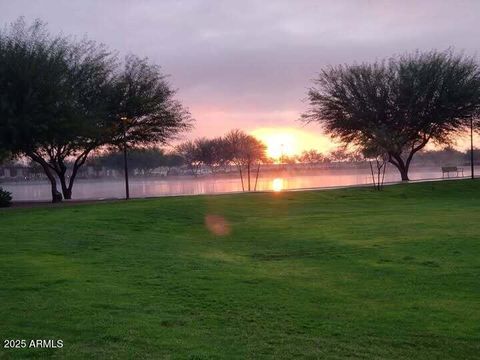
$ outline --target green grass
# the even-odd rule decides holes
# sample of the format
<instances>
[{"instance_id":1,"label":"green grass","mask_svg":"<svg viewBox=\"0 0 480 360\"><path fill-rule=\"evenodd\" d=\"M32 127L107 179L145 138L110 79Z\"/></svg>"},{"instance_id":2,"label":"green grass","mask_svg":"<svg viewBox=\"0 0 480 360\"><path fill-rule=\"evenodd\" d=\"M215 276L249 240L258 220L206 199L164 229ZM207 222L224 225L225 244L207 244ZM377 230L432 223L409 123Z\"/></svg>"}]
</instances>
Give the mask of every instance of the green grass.
<instances>
[{"instance_id":1,"label":"green grass","mask_svg":"<svg viewBox=\"0 0 480 360\"><path fill-rule=\"evenodd\" d=\"M379 193L366 188L311 192L185 197L48 208L14 209L0 212L0 339L63 339L65 346L60 350L46 349L0 350L0 358L67 358L236 359L256 358L289 359L297 357L312 358L419 359L478 358L480 351L480 182L457 181L392 186ZM222 216L231 225L231 234L216 237L205 228L204 219L209 214Z\"/></svg>"}]
</instances>

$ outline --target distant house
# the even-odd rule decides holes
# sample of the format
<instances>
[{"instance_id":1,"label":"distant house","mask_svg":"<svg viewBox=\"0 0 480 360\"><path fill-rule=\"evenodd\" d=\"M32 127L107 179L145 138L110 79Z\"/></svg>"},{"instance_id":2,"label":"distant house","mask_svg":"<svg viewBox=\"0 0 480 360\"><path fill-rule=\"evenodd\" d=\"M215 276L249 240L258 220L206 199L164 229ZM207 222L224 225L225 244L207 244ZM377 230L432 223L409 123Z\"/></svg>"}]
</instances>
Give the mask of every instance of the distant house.
<instances>
[{"instance_id":1,"label":"distant house","mask_svg":"<svg viewBox=\"0 0 480 360\"><path fill-rule=\"evenodd\" d=\"M8 164L4 166L0 166L0 179L8 181L15 180L26 180L30 178L30 173L29 168L21 165L13 164Z\"/></svg>"}]
</instances>

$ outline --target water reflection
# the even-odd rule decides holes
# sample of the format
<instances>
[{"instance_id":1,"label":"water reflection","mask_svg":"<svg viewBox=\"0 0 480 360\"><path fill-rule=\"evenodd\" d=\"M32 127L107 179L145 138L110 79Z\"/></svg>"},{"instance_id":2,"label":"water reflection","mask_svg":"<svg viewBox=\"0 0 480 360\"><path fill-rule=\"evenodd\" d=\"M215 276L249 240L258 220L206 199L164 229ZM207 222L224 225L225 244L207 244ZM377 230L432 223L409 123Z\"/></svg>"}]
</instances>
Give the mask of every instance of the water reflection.
<instances>
[{"instance_id":1,"label":"water reflection","mask_svg":"<svg viewBox=\"0 0 480 360\"><path fill-rule=\"evenodd\" d=\"M276 192L279 192L283 190L283 179L281 178L274 178L272 182L272 190Z\"/></svg>"},{"instance_id":2,"label":"water reflection","mask_svg":"<svg viewBox=\"0 0 480 360\"><path fill-rule=\"evenodd\" d=\"M239 177L230 177L168 178L160 178L132 179L130 189L131 197L144 197L174 195L188 195L233 192L242 192L242 187ZM371 183L371 176L368 169L326 169L316 173L291 174L278 174L274 177L263 173L258 180L257 191L280 191L290 189L294 189L339 186ZM115 180L107 180L79 180L74 184L73 195L74 199L124 198L124 184L121 179ZM50 200L50 185L46 182L19 182L17 183L0 183L0 186L11 192L14 199L19 201L34 200ZM410 174L411 180L441 178L441 168L413 168ZM395 169L391 169L386 173L385 182L399 181L400 177ZM469 172L465 170L465 176L469 176Z\"/></svg>"}]
</instances>

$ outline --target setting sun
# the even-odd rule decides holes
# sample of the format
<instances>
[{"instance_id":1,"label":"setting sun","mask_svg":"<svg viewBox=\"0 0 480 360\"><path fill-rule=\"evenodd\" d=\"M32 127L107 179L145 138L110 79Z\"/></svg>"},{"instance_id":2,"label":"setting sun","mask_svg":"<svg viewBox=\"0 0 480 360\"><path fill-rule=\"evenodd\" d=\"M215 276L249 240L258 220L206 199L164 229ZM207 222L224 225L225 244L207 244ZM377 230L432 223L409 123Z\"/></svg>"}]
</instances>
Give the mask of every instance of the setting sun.
<instances>
[{"instance_id":1,"label":"setting sun","mask_svg":"<svg viewBox=\"0 0 480 360\"><path fill-rule=\"evenodd\" d=\"M331 140L324 136L309 133L300 129L292 128L260 128L251 132L251 134L263 142L264 142L267 147L267 155L274 159L278 159L284 156L290 156L302 154L302 151L313 149L323 152L327 152L336 145Z\"/></svg>"},{"instance_id":2,"label":"setting sun","mask_svg":"<svg viewBox=\"0 0 480 360\"><path fill-rule=\"evenodd\" d=\"M297 140L293 134L283 133L279 133L275 134L266 135L263 140L267 147L267 154L268 156L276 159L285 156L291 156L297 153L298 149Z\"/></svg>"}]
</instances>

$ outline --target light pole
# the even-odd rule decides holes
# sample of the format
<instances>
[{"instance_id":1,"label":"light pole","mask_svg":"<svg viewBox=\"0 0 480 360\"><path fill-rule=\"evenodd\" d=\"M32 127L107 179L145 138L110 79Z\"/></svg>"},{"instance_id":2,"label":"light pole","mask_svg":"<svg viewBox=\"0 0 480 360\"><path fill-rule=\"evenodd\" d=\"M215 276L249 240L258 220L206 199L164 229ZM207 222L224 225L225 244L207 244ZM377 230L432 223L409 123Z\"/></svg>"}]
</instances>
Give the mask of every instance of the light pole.
<instances>
[{"instance_id":1,"label":"light pole","mask_svg":"<svg viewBox=\"0 0 480 360\"><path fill-rule=\"evenodd\" d=\"M474 152L473 139L473 116L470 120L470 126L471 134L470 132L471 148L470 158L471 168L471 177L473 180L475 176L474 173L474 155L473 150Z\"/></svg>"},{"instance_id":2,"label":"light pole","mask_svg":"<svg viewBox=\"0 0 480 360\"><path fill-rule=\"evenodd\" d=\"M281 151L280 162L283 166L284 160L284 145L282 142L281 147Z\"/></svg>"},{"instance_id":3,"label":"light pole","mask_svg":"<svg viewBox=\"0 0 480 360\"><path fill-rule=\"evenodd\" d=\"M127 119L126 117L122 117L121 119L122 123L123 137L123 146L124 164L125 184L126 201L130 198L129 187L128 163L127 156L127 151L126 130L126 123Z\"/></svg>"}]
</instances>

